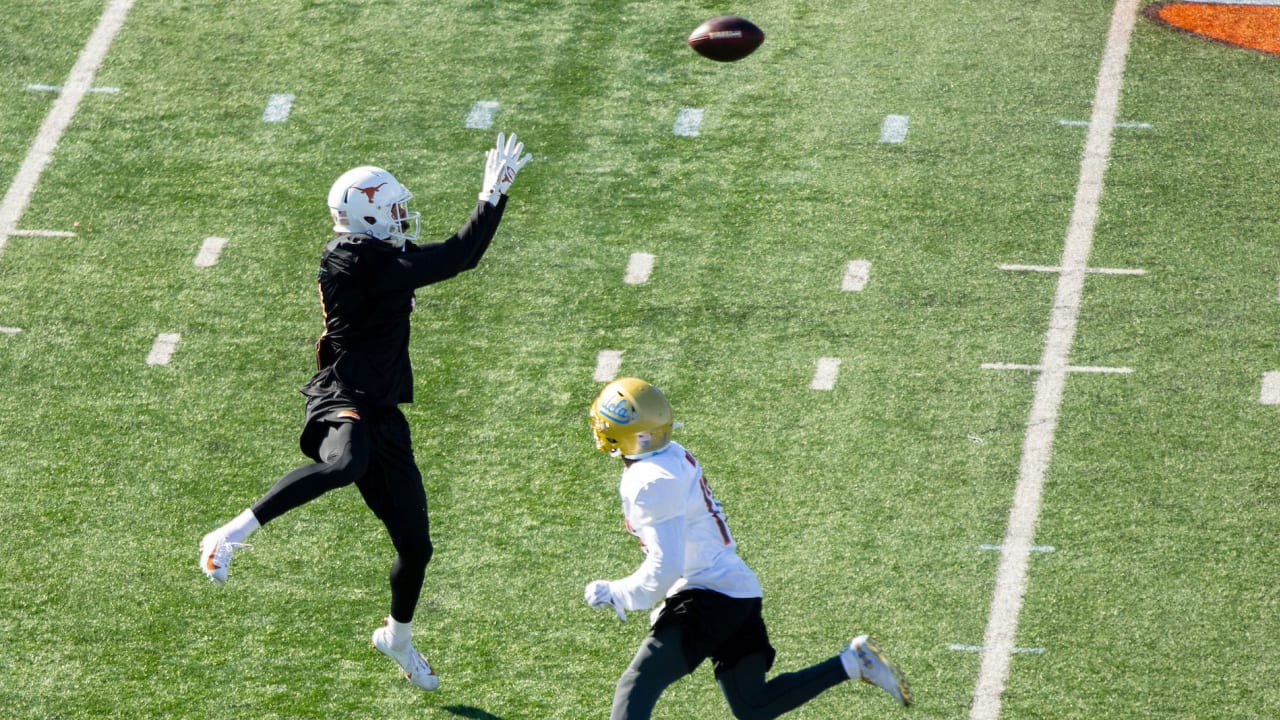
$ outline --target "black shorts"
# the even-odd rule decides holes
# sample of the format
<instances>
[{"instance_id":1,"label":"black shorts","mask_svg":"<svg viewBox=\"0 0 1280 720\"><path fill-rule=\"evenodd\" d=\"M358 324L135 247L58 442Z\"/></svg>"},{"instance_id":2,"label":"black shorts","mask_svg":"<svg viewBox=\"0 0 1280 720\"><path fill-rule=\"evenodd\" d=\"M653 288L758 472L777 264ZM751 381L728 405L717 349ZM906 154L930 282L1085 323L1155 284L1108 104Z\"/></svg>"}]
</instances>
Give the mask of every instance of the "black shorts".
<instances>
[{"instance_id":1,"label":"black shorts","mask_svg":"<svg viewBox=\"0 0 1280 720\"><path fill-rule=\"evenodd\" d=\"M769 641L767 629L762 618L762 598L733 598L712 590L693 589L683 591L668 598L650 634L655 635L666 628L677 626L681 628L681 641L690 673L706 658L711 658L716 675L732 668L742 658L755 653L764 653L767 658L766 670L771 668L777 653Z\"/></svg>"},{"instance_id":2,"label":"black shorts","mask_svg":"<svg viewBox=\"0 0 1280 720\"><path fill-rule=\"evenodd\" d=\"M398 406L361 406L336 397L309 397L306 407L306 421L299 439L300 450L318 463L330 461L320 456L322 445L333 429L349 423L364 440L358 444L366 450L359 461L361 467L354 481L372 509L381 517L391 509L387 506L409 501L414 508L420 505L425 516L425 499L419 501L417 496L422 494L422 478L414 457L409 423ZM399 497L404 492L412 493L412 497Z\"/></svg>"},{"instance_id":3,"label":"black shorts","mask_svg":"<svg viewBox=\"0 0 1280 720\"><path fill-rule=\"evenodd\" d=\"M303 454L319 462L324 461L319 456L319 448L326 435L331 424L362 421L371 412L348 400L330 396L308 397L306 401L304 426L299 439L299 445Z\"/></svg>"},{"instance_id":4,"label":"black shorts","mask_svg":"<svg viewBox=\"0 0 1280 720\"><path fill-rule=\"evenodd\" d=\"M337 397L308 397L305 424L299 439L301 451L318 463L332 462L332 458L321 457L324 444L336 428L349 424L355 441L347 446L348 460L354 460L356 468L346 482L354 482L369 508L386 524L398 548L401 537L429 537L429 519L422 477L414 457L409 423L398 406L360 406Z\"/></svg>"}]
</instances>

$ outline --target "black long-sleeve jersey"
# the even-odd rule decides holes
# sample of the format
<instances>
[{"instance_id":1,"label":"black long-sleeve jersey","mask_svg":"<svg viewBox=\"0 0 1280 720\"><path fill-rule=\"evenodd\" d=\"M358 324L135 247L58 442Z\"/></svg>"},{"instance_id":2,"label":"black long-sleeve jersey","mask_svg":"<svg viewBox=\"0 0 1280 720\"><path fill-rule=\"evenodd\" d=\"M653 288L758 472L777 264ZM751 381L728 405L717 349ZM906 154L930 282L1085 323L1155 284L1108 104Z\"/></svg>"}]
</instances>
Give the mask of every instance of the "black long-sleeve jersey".
<instances>
[{"instance_id":1,"label":"black long-sleeve jersey","mask_svg":"<svg viewBox=\"0 0 1280 720\"><path fill-rule=\"evenodd\" d=\"M445 242L419 245L407 242L402 249L364 235L340 234L328 243L322 255L318 278L325 328L316 345L317 372L301 390L306 396L362 405L389 406L413 402L413 374L409 355L410 319L417 288L448 279L477 266L495 234L506 204L507 196L502 196L495 207L481 200L465 224Z\"/></svg>"}]
</instances>

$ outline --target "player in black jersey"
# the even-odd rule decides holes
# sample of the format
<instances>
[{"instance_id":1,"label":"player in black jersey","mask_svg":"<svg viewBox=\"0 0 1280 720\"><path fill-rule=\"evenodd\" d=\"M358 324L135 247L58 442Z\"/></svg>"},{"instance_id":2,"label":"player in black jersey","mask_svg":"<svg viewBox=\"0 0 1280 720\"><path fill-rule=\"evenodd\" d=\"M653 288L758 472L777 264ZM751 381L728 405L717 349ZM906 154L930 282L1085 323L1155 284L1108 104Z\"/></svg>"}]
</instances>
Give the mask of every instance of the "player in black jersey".
<instances>
[{"instance_id":1,"label":"player in black jersey","mask_svg":"<svg viewBox=\"0 0 1280 720\"><path fill-rule=\"evenodd\" d=\"M460 230L443 242L417 245L420 214L407 209L411 194L387 170L366 166L346 171L332 186L328 199L336 234L322 253L318 278L325 328L316 345L317 372L301 390L306 397L306 418L300 441L302 452L315 461L286 473L252 506L201 539L199 565L214 583L225 583L232 553L260 526L334 489L355 483L367 505L386 526L396 552L390 575L390 614L373 635L373 646L397 661L411 682L425 690L435 690L439 679L411 641L410 628L432 550L425 490L412 452L410 428L398 405L413 401L413 380L408 348L415 289L451 278L477 266L494 236L507 203L507 191L519 170L532 158L514 136L498 135L496 147L487 151L482 189L475 209Z\"/></svg>"}]
</instances>

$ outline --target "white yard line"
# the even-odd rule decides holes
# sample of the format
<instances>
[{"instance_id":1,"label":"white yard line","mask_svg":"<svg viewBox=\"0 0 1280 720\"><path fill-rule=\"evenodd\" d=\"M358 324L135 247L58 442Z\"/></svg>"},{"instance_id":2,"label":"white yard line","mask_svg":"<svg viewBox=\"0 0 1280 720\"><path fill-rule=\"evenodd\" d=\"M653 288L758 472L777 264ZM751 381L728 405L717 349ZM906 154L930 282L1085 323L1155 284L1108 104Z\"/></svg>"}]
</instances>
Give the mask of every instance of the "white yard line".
<instances>
[{"instance_id":1,"label":"white yard line","mask_svg":"<svg viewBox=\"0 0 1280 720\"><path fill-rule=\"evenodd\" d=\"M818 359L815 369L815 373L811 382L810 389L824 391L832 390L837 380L841 363L841 358L826 357Z\"/></svg>"},{"instance_id":2,"label":"white yard line","mask_svg":"<svg viewBox=\"0 0 1280 720\"><path fill-rule=\"evenodd\" d=\"M16 228L29 203L40 176L48 164L61 137L69 125L82 99L90 89L95 75L116 35L122 26L134 0L112 0L105 9L96 28L88 40L36 136L14 179L0 203L0 253L2 253L9 237Z\"/></svg>"},{"instance_id":3,"label":"white yard line","mask_svg":"<svg viewBox=\"0 0 1280 720\"><path fill-rule=\"evenodd\" d=\"M228 242L228 238L214 237L206 237L193 262L194 266L199 267L211 267L216 264L222 251Z\"/></svg>"},{"instance_id":4,"label":"white yard line","mask_svg":"<svg viewBox=\"0 0 1280 720\"><path fill-rule=\"evenodd\" d=\"M500 106L499 101L488 101L482 100L474 103L464 121L464 127L468 129L491 129Z\"/></svg>"},{"instance_id":5,"label":"white yard line","mask_svg":"<svg viewBox=\"0 0 1280 720\"><path fill-rule=\"evenodd\" d=\"M146 365L168 365L176 348L181 338L179 333L161 333L156 338L146 360Z\"/></svg>"},{"instance_id":6,"label":"white yard line","mask_svg":"<svg viewBox=\"0 0 1280 720\"><path fill-rule=\"evenodd\" d=\"M293 104L296 99L295 95L287 93L278 93L270 96L264 110L262 117L262 122L275 123L282 123L287 121Z\"/></svg>"},{"instance_id":7,"label":"white yard line","mask_svg":"<svg viewBox=\"0 0 1280 720\"><path fill-rule=\"evenodd\" d=\"M593 375L593 379L598 382L610 382L615 379L620 368L623 354L623 351L611 350L603 350L598 353L597 360L597 364Z\"/></svg>"},{"instance_id":8,"label":"white yard line","mask_svg":"<svg viewBox=\"0 0 1280 720\"><path fill-rule=\"evenodd\" d=\"M630 255L624 278L625 283L631 285L638 285L645 284L650 278L656 258L652 253L635 252Z\"/></svg>"},{"instance_id":9,"label":"white yard line","mask_svg":"<svg viewBox=\"0 0 1280 720\"><path fill-rule=\"evenodd\" d=\"M907 135L909 127L909 116L901 115L887 115L883 121L880 132L880 142L894 144L903 142Z\"/></svg>"},{"instance_id":10,"label":"white yard line","mask_svg":"<svg viewBox=\"0 0 1280 720\"><path fill-rule=\"evenodd\" d=\"M1136 129L1153 129L1152 125L1148 123L1136 122L1122 122L1113 124L1113 127L1119 128ZM1091 121L1059 120L1058 124L1062 126L1081 127L1088 127Z\"/></svg>"},{"instance_id":11,"label":"white yard line","mask_svg":"<svg viewBox=\"0 0 1280 720\"><path fill-rule=\"evenodd\" d=\"M854 260L848 262L845 273L842 279L841 288L843 292L860 292L865 288L869 280L871 265L869 261L863 260Z\"/></svg>"},{"instance_id":12,"label":"white yard line","mask_svg":"<svg viewBox=\"0 0 1280 720\"><path fill-rule=\"evenodd\" d=\"M1280 405L1280 372L1270 371L1263 374L1259 399L1260 404L1267 405Z\"/></svg>"},{"instance_id":13,"label":"white yard line","mask_svg":"<svg viewBox=\"0 0 1280 720\"><path fill-rule=\"evenodd\" d=\"M949 649L953 651L966 652L984 652L987 648L981 646L958 644L950 644ZM1009 651L1014 654L1042 654L1045 652L1044 648L1032 647L1015 647Z\"/></svg>"},{"instance_id":14,"label":"white yard line","mask_svg":"<svg viewBox=\"0 0 1280 720\"><path fill-rule=\"evenodd\" d=\"M1055 266L1022 265L1014 264L1002 264L998 266L1000 270L1054 273L1061 273L1063 268ZM1146 275L1146 270L1138 268L1089 268L1084 271L1091 274L1124 275Z\"/></svg>"},{"instance_id":15,"label":"white yard line","mask_svg":"<svg viewBox=\"0 0 1280 720\"><path fill-rule=\"evenodd\" d=\"M1059 279L1025 437L1017 482L1002 550L984 639L978 678L969 716L971 720L998 720L1002 697L1008 674L1024 592L1027 585L1028 561L1041 505L1042 490L1052 448L1083 291L1083 287L1111 145L1129 42L1138 12L1139 0L1116 0L1100 68L1080 170L1076 194L1062 258Z\"/></svg>"},{"instance_id":16,"label":"white yard line","mask_svg":"<svg viewBox=\"0 0 1280 720\"><path fill-rule=\"evenodd\" d=\"M1068 365L1062 369L1069 374L1074 372L1097 373L1129 374L1133 372L1133 368L1120 367L1079 366ZM1044 370L1044 366L1038 365L1007 363L983 363L980 368L991 370L1016 370L1040 372Z\"/></svg>"},{"instance_id":17,"label":"white yard line","mask_svg":"<svg viewBox=\"0 0 1280 720\"><path fill-rule=\"evenodd\" d=\"M41 230L10 230L8 234L11 237L17 236L32 237L72 238L76 236L75 232L63 231Z\"/></svg>"},{"instance_id":18,"label":"white yard line","mask_svg":"<svg viewBox=\"0 0 1280 720\"><path fill-rule=\"evenodd\" d=\"M696 108L683 108L679 111L673 126L673 133L678 136L695 137L699 135L700 131L700 127L704 117L704 110Z\"/></svg>"},{"instance_id":19,"label":"white yard line","mask_svg":"<svg viewBox=\"0 0 1280 720\"><path fill-rule=\"evenodd\" d=\"M45 92L61 92L62 86L35 84L27 84L26 89L30 91ZM100 87L96 88L89 88L87 92L92 93L117 94L120 92L119 88L113 87Z\"/></svg>"},{"instance_id":20,"label":"white yard line","mask_svg":"<svg viewBox=\"0 0 1280 720\"><path fill-rule=\"evenodd\" d=\"M1033 545L1028 548L1030 552L1053 553L1056 547L1047 545ZM990 551L1004 551L1004 546L1000 545L986 544L981 544L977 546L979 550Z\"/></svg>"}]
</instances>

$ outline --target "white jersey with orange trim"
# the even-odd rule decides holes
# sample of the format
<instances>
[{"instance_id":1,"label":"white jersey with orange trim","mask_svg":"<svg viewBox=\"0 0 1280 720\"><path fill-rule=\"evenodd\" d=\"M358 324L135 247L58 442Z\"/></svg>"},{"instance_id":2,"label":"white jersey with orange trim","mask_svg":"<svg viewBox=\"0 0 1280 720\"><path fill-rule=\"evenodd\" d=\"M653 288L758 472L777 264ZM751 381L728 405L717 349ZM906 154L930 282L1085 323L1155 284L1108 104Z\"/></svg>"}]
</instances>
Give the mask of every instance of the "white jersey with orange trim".
<instances>
[{"instance_id":1,"label":"white jersey with orange trim","mask_svg":"<svg viewBox=\"0 0 1280 720\"><path fill-rule=\"evenodd\" d=\"M739 556L720 503L714 498L697 460L683 447L673 441L668 447L650 456L631 461L623 473L620 485L621 502L628 531L638 538L645 553L645 560L629 577L609 582L613 595L627 611L647 609L679 591L689 589L707 589L735 598L762 597L762 590L756 575Z\"/></svg>"}]
</instances>

